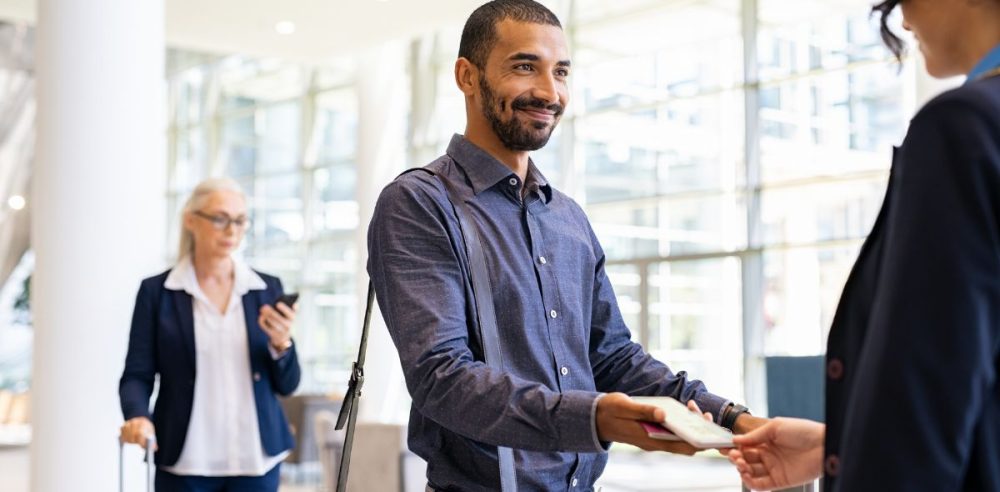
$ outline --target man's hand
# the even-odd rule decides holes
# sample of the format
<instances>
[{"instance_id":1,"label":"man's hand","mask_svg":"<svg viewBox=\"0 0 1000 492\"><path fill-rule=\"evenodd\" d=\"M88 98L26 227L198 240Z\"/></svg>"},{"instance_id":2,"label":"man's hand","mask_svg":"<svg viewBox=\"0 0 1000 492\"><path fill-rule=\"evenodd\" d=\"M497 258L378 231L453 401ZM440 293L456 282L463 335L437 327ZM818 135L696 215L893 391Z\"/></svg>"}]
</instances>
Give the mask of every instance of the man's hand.
<instances>
[{"instance_id":1,"label":"man's hand","mask_svg":"<svg viewBox=\"0 0 1000 492\"><path fill-rule=\"evenodd\" d=\"M796 486L813 480L821 475L824 449L825 425L808 420L779 417L771 420L759 428L747 434L734 437L734 442L739 448L725 451L729 459L737 468L745 485L755 490L768 490Z\"/></svg>"},{"instance_id":2,"label":"man's hand","mask_svg":"<svg viewBox=\"0 0 1000 492\"><path fill-rule=\"evenodd\" d=\"M648 451L665 451L677 454L692 455L700 450L683 441L667 441L650 438L639 422L664 422L665 414L663 410L657 407L636 402L623 393L608 393L598 401L596 413L597 434L600 440L627 443ZM695 412L698 407L694 406Z\"/></svg>"}]
</instances>

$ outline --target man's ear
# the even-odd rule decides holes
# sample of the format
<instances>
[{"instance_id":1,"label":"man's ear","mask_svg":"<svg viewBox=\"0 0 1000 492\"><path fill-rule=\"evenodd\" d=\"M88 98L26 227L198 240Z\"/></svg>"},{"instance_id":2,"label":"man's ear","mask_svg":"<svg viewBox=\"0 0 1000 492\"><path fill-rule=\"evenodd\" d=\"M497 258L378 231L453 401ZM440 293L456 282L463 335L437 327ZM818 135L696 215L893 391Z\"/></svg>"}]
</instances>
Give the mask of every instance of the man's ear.
<instances>
[{"instance_id":1,"label":"man's ear","mask_svg":"<svg viewBox=\"0 0 1000 492\"><path fill-rule=\"evenodd\" d=\"M466 58L461 57L456 61L455 68L455 77L458 88L464 93L466 97L470 97L474 95L478 88L478 78L480 74L479 68Z\"/></svg>"}]
</instances>

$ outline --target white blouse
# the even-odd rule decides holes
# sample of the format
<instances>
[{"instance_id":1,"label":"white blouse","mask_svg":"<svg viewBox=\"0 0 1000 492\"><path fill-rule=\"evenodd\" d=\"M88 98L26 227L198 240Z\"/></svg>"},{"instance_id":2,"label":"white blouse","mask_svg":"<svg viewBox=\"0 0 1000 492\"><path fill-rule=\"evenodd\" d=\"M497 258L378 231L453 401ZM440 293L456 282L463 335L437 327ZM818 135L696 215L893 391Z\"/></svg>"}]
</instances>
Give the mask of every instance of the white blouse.
<instances>
[{"instance_id":1,"label":"white blouse","mask_svg":"<svg viewBox=\"0 0 1000 492\"><path fill-rule=\"evenodd\" d=\"M288 450L272 457L265 455L261 442L253 389L246 320L242 298L248 291L267 289L264 280L244 263L234 258L234 285L226 310L222 313L206 296L198 283L193 265L189 258L185 258L170 272L164 284L166 290L184 290L193 297L196 373L192 410L183 449L177 462L164 470L177 475L212 476L263 476L288 455ZM272 357L278 356L272 349Z\"/></svg>"}]
</instances>

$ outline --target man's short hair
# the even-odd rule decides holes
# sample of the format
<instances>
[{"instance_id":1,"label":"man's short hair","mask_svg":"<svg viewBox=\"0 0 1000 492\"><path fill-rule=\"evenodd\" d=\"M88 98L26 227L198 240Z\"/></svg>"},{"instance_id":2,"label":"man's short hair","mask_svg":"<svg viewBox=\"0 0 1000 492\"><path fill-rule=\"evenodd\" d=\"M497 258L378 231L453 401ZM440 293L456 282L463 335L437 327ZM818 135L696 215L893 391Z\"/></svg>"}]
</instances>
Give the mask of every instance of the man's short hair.
<instances>
[{"instance_id":1,"label":"man's short hair","mask_svg":"<svg viewBox=\"0 0 1000 492\"><path fill-rule=\"evenodd\" d=\"M477 8L469 17L464 27L460 43L458 56L465 58L481 69L485 67L489 55L498 38L497 25L505 20L550 25L562 28L561 23L554 13L543 5L533 0L492 0Z\"/></svg>"}]
</instances>

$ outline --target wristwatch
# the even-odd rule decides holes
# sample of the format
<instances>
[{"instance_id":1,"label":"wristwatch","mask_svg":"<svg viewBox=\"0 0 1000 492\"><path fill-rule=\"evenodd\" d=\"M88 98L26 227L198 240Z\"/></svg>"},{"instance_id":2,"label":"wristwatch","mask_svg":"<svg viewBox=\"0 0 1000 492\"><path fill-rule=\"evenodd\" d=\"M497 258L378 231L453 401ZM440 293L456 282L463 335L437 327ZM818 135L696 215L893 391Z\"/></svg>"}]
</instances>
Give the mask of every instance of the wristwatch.
<instances>
[{"instance_id":1,"label":"wristwatch","mask_svg":"<svg viewBox=\"0 0 1000 492\"><path fill-rule=\"evenodd\" d=\"M749 409L745 406L738 404L731 404L724 409L721 419L721 426L726 428L732 430L739 416L744 413L749 414Z\"/></svg>"},{"instance_id":2,"label":"wristwatch","mask_svg":"<svg viewBox=\"0 0 1000 492\"><path fill-rule=\"evenodd\" d=\"M289 349L293 344L292 340L290 338L287 340L280 346L271 345L273 349L279 353L282 353Z\"/></svg>"}]
</instances>

